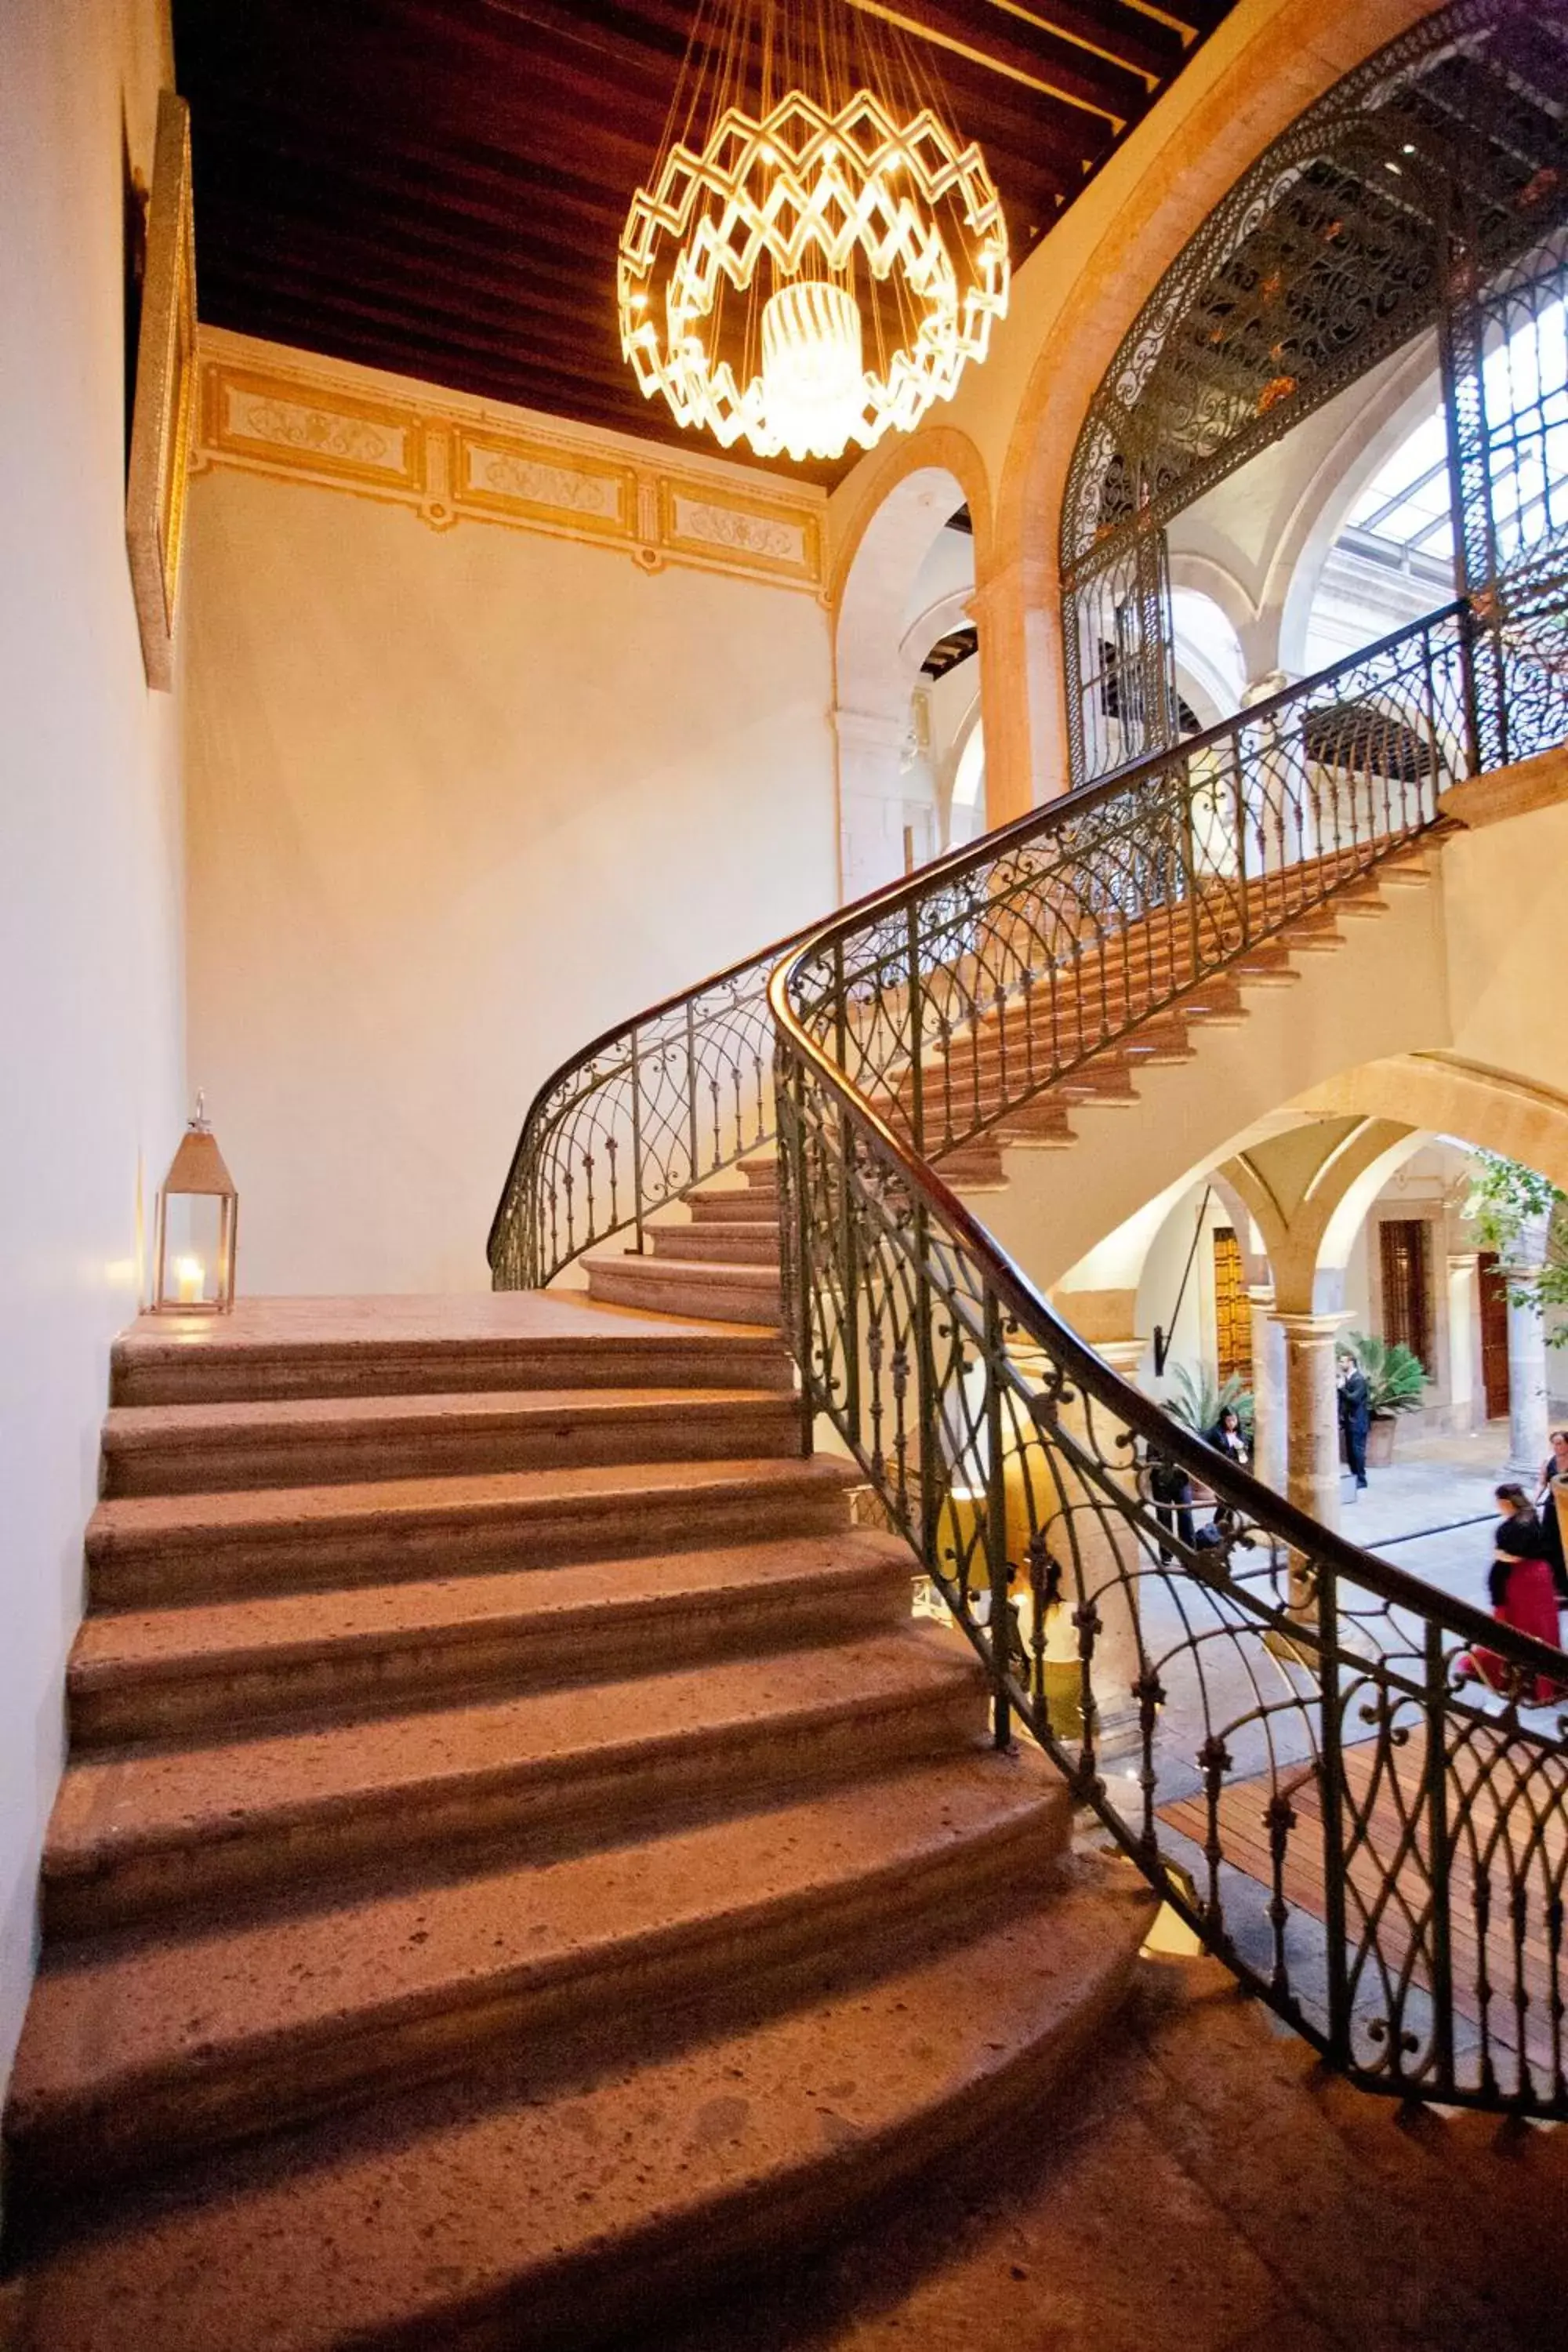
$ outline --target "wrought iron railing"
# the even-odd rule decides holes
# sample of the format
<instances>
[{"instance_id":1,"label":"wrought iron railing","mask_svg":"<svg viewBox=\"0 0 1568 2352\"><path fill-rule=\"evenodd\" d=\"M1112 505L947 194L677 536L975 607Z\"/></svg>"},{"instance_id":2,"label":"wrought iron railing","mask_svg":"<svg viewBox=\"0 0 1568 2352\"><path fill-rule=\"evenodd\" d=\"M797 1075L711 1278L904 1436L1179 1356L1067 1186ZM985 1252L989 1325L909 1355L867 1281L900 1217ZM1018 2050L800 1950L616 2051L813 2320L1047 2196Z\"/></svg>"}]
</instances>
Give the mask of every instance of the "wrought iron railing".
<instances>
[{"instance_id":1,"label":"wrought iron railing","mask_svg":"<svg viewBox=\"0 0 1568 2352\"><path fill-rule=\"evenodd\" d=\"M539 1090L524 1123L486 1245L494 1284L499 1288L544 1287L573 1258L617 1232L632 1229L640 1252L648 1216L773 1136L772 1022L765 997L769 974L798 934L622 1024L560 1066Z\"/></svg>"},{"instance_id":2,"label":"wrought iron railing","mask_svg":"<svg viewBox=\"0 0 1568 2352\"><path fill-rule=\"evenodd\" d=\"M1358 2082L1397 2095L1568 2116L1563 1948L1568 1851L1568 1662L1335 1537L1167 1419L1071 1332L931 1169L934 1153L1044 1093L1090 1057L1197 994L1436 826L1443 788L1476 767L1479 709L1508 711L1513 757L1568 739L1568 683L1537 623L1546 603L1540 580L1479 616L1458 605L1169 754L1041 813L1026 833L997 837L828 925L774 973L785 1297L808 1403L857 1460L987 1667L999 1740L1022 1722L1123 1849L1233 1972ZM1201 1529L1151 1481L1167 1461L1215 1496Z\"/></svg>"},{"instance_id":3,"label":"wrought iron railing","mask_svg":"<svg viewBox=\"0 0 1568 2352\"><path fill-rule=\"evenodd\" d=\"M1435 831L1447 784L1568 738L1564 578L1545 562L1481 606L1458 604L1162 756L1045 807L793 942L616 1030L552 1079L531 1108L490 1238L497 1284L542 1283L590 1242L629 1226L769 1135L779 1109L785 1303L808 1405L857 1460L986 1665L999 1739L1026 1726L1131 1858L1237 1975L1357 2081L1400 2095L1568 2116L1563 1948L1568 1839L1568 1660L1334 1537L1175 1425L1075 1337L934 1172L931 1163L1268 957L1341 892ZM1152 1497L1152 1471L1172 1460L1217 1498L1202 1529Z\"/></svg>"}]
</instances>

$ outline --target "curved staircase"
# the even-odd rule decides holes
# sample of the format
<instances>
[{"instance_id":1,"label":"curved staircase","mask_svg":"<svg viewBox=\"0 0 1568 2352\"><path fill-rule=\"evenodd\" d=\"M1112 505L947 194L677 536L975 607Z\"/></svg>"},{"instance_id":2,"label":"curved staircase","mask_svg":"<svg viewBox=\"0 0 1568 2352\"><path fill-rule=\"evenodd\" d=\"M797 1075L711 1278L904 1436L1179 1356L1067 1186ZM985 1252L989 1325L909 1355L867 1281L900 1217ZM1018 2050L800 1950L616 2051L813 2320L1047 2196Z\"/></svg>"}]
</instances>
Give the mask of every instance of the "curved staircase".
<instances>
[{"instance_id":1,"label":"curved staircase","mask_svg":"<svg viewBox=\"0 0 1568 2352\"><path fill-rule=\"evenodd\" d=\"M1069 1861L1068 1791L1044 1759L987 1745L984 1678L965 1646L910 1619L910 1554L900 1540L851 1526L848 1465L806 1455L789 1360L773 1332L647 1318L577 1298L253 1303L219 1326L144 1318L117 1348L100 1505L88 1531L90 1607L69 1665L72 1750L44 1857L44 1953L6 2107L14 2336L26 2352L324 2352L338 2346L587 2346L790 2238L831 2233L868 2198L1047 2086L1121 1997L1151 1912L1127 1874ZM689 1281L710 1262L658 1256Z\"/></svg>"}]
</instances>

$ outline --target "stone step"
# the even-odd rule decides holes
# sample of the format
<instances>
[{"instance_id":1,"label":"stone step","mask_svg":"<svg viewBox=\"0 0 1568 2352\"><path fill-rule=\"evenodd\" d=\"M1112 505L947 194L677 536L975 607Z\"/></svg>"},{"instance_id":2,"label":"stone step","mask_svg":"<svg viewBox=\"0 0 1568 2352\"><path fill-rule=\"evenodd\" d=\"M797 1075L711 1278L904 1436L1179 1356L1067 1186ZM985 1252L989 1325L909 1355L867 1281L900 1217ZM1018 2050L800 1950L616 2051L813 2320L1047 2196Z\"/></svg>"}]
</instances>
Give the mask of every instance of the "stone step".
<instances>
[{"instance_id":1,"label":"stone step","mask_svg":"<svg viewBox=\"0 0 1568 2352\"><path fill-rule=\"evenodd\" d=\"M722 1189L697 1188L683 1196L695 1223L704 1225L752 1225L771 1213L776 1222L776 1187L770 1192L749 1186L743 1188L727 1187Z\"/></svg>"},{"instance_id":2,"label":"stone step","mask_svg":"<svg viewBox=\"0 0 1568 2352\"><path fill-rule=\"evenodd\" d=\"M103 1427L104 1492L111 1497L325 1484L601 1464L752 1456L800 1451L798 1400L780 1390L627 1390L506 1391L442 1396L355 1397L111 1408Z\"/></svg>"},{"instance_id":3,"label":"stone step","mask_svg":"<svg viewBox=\"0 0 1568 2352\"><path fill-rule=\"evenodd\" d=\"M380 1875L487 1843L519 1860L649 1831L658 1820L741 1805L791 1788L847 1780L965 1741L984 1721L984 1689L977 1664L940 1638L908 1627L868 1638L598 1684L310 1728L275 1730L206 1748L83 1757L68 1766L47 1831L42 1868L46 1934L84 1934L139 1917L168 1918L374 1868Z\"/></svg>"},{"instance_id":4,"label":"stone step","mask_svg":"<svg viewBox=\"0 0 1568 2352\"><path fill-rule=\"evenodd\" d=\"M781 1312L779 1265L727 1260L701 1261L641 1256L630 1253L615 1256L589 1256L584 1261L591 1297L609 1303L673 1315L763 1327L777 1325Z\"/></svg>"},{"instance_id":5,"label":"stone step","mask_svg":"<svg viewBox=\"0 0 1568 2352\"><path fill-rule=\"evenodd\" d=\"M459 1297L355 1299L244 1298L225 1317L143 1316L113 1344L112 1402L128 1406L225 1401L587 1388L794 1388L794 1367L775 1335L649 1323L575 1294L477 1293Z\"/></svg>"},{"instance_id":6,"label":"stone step","mask_svg":"<svg viewBox=\"0 0 1568 2352\"><path fill-rule=\"evenodd\" d=\"M546 1570L488 1573L90 1615L80 1627L67 1672L71 1736L79 1748L225 1735L236 1726L440 1703L444 1695L635 1675L738 1651L842 1639L908 1618L913 1558L898 1539L865 1530L575 1563Z\"/></svg>"},{"instance_id":7,"label":"stone step","mask_svg":"<svg viewBox=\"0 0 1568 2352\"><path fill-rule=\"evenodd\" d=\"M767 1978L774 1998L816 1970L827 1947L841 1965L922 1919L929 1925L1010 1880L1044 1877L1067 1843L1071 1807L1065 1786L1035 1752L1008 1760L982 1750L863 1783L547 1863L510 1862L467 1878L287 1907L267 1917L195 1927L179 1937L141 1932L61 1952L40 1972L12 2077L5 2135L21 2196L176 2162L197 2147L342 2106L392 2085L467 2070L503 2042L539 2042L588 2027L602 2049L658 2008L703 1994L706 2026L726 2023Z\"/></svg>"},{"instance_id":8,"label":"stone step","mask_svg":"<svg viewBox=\"0 0 1568 2352\"><path fill-rule=\"evenodd\" d=\"M1089 2047L1125 1992L1151 1907L1121 1876L1022 1888L1016 1915L960 1943L946 1941L869 1983L826 1960L816 1996L793 2009L625 2065L552 2083L525 2053L479 2087L468 2077L306 2126L283 2167L268 2147L209 2158L180 2194L155 2184L95 2211L93 2229L37 2259L19 2295L17 2352L335 2352L508 2345L518 2352L574 2352L779 2251L840 2232L867 2202L944 2163L1005 2117L1040 2100Z\"/></svg>"},{"instance_id":9,"label":"stone step","mask_svg":"<svg viewBox=\"0 0 1568 2352\"><path fill-rule=\"evenodd\" d=\"M112 1499L100 1505L89 1524L86 1546L91 1599L98 1608L142 1607L235 1597L247 1592L328 1587L675 1549L758 1535L823 1532L847 1524L846 1482L858 1475L838 1460L766 1458L624 1465L212 1494Z\"/></svg>"},{"instance_id":10,"label":"stone step","mask_svg":"<svg viewBox=\"0 0 1568 2352\"><path fill-rule=\"evenodd\" d=\"M648 1228L654 1255L658 1258L778 1266L780 1246L777 1217L752 1225L731 1222L721 1224L659 1225Z\"/></svg>"},{"instance_id":11,"label":"stone step","mask_svg":"<svg viewBox=\"0 0 1568 2352\"><path fill-rule=\"evenodd\" d=\"M934 1171L949 1188L963 1193L1002 1189L1008 1181L1000 1149L995 1142L982 1139L933 1160Z\"/></svg>"}]
</instances>

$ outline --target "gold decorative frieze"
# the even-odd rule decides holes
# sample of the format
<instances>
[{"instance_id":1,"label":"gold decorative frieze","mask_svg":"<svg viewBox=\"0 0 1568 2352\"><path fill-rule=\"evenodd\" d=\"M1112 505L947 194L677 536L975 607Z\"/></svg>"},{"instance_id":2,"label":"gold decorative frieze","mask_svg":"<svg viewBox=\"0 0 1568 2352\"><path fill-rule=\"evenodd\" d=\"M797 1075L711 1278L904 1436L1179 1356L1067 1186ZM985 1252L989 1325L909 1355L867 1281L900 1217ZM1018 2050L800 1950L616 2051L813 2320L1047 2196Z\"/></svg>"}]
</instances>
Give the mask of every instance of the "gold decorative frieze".
<instances>
[{"instance_id":1,"label":"gold decorative frieze","mask_svg":"<svg viewBox=\"0 0 1568 2352\"><path fill-rule=\"evenodd\" d=\"M621 548L644 570L655 573L668 563L721 571L819 592L822 583L822 492L781 482L751 482L731 465L683 462L618 436L536 421L522 412L500 412L484 404L225 332L203 330L200 470L216 464L401 503L437 531L471 520Z\"/></svg>"},{"instance_id":2,"label":"gold decorative frieze","mask_svg":"<svg viewBox=\"0 0 1568 2352\"><path fill-rule=\"evenodd\" d=\"M465 433L458 434L462 459L458 503L522 521L568 523L584 530L625 538L632 534L637 478L632 467L572 457L513 436Z\"/></svg>"},{"instance_id":3,"label":"gold decorative frieze","mask_svg":"<svg viewBox=\"0 0 1568 2352\"><path fill-rule=\"evenodd\" d=\"M416 411L342 398L316 389L295 389L264 374L208 365L204 368L205 455L278 460L289 469L418 492L424 478L422 426Z\"/></svg>"}]
</instances>

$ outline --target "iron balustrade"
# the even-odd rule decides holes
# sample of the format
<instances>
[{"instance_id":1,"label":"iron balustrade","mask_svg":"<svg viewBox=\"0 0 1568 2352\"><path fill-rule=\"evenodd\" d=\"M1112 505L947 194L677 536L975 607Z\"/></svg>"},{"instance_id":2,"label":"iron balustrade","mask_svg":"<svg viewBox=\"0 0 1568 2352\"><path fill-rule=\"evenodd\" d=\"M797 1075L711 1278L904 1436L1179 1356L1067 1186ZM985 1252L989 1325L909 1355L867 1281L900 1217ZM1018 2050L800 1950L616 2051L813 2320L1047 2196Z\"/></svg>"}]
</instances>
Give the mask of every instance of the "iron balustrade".
<instances>
[{"instance_id":1,"label":"iron balustrade","mask_svg":"<svg viewBox=\"0 0 1568 2352\"><path fill-rule=\"evenodd\" d=\"M778 1129L784 1308L808 1409L852 1455L985 1665L999 1740L1022 1727L1043 1745L1121 1848L1234 1974L1358 2083L1401 2096L1568 2117L1563 1949L1568 1822L1568 1659L1332 1535L1171 1421L1073 1335L931 1164L1206 1000L1442 825L1441 793L1455 781L1568 740L1568 570L1549 548L1509 583L1449 607L1184 744L1051 803L786 944L613 1031L552 1079L531 1109L490 1236L497 1286L542 1283L591 1242L628 1228ZM1213 1496L1193 1522L1154 1491L1163 1460Z\"/></svg>"},{"instance_id":2,"label":"iron balustrade","mask_svg":"<svg viewBox=\"0 0 1568 2352\"><path fill-rule=\"evenodd\" d=\"M1359 2083L1400 2096L1568 2116L1563 1944L1568 1846L1567 1657L1397 1570L1321 1527L1165 1416L1077 1338L933 1171L931 1158L1037 1098L1095 1056L1202 999L1213 983L1441 826L1442 791L1477 767L1480 709L1506 709L1513 757L1568 740L1568 682L1548 616L1568 609L1568 583L1539 564L1478 613L1458 604L1173 751L1083 792L823 929L773 974L785 1301L807 1401L858 1463L986 1666L999 1741L1024 1725L1132 1861L1236 1976ZM1167 1463L1213 1498L1195 1513L1159 1496Z\"/></svg>"},{"instance_id":3,"label":"iron balustrade","mask_svg":"<svg viewBox=\"0 0 1568 2352\"><path fill-rule=\"evenodd\" d=\"M794 937L614 1028L560 1066L538 1092L525 1120L486 1245L494 1285L498 1288L542 1287L584 1250L627 1228L642 1251L647 1217L700 1181L774 1139L772 1094L773 1032L766 1000L767 979Z\"/></svg>"}]
</instances>

